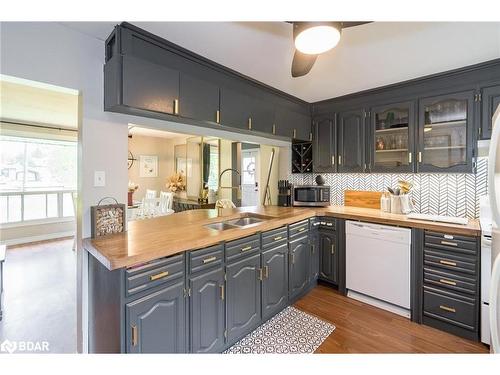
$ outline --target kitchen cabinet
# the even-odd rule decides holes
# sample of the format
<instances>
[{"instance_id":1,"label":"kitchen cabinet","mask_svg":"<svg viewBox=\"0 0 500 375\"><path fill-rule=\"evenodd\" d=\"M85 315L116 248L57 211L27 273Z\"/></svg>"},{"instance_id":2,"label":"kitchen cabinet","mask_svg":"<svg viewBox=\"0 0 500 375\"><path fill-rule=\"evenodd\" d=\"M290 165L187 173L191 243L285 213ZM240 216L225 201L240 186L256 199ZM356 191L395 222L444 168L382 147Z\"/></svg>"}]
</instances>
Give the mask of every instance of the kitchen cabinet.
<instances>
[{"instance_id":1,"label":"kitchen cabinet","mask_svg":"<svg viewBox=\"0 0 500 375\"><path fill-rule=\"evenodd\" d=\"M270 99L266 100L263 94L261 94L251 98L250 103L250 129L248 130L263 132L263 133L272 134L275 117L275 108L273 104Z\"/></svg>"},{"instance_id":2,"label":"kitchen cabinet","mask_svg":"<svg viewBox=\"0 0 500 375\"><path fill-rule=\"evenodd\" d=\"M292 164L291 169L293 173L311 173L313 170L313 146L312 142L297 142L292 144L291 152Z\"/></svg>"},{"instance_id":3,"label":"kitchen cabinet","mask_svg":"<svg viewBox=\"0 0 500 375\"><path fill-rule=\"evenodd\" d=\"M315 173L331 173L336 172L336 156L337 152L336 135L336 131L335 116L317 119L313 123L313 143L314 157L313 168Z\"/></svg>"},{"instance_id":4,"label":"kitchen cabinet","mask_svg":"<svg viewBox=\"0 0 500 375\"><path fill-rule=\"evenodd\" d=\"M319 247L319 279L338 284L338 251L337 246L336 237L334 233L320 230L318 235Z\"/></svg>"},{"instance_id":5,"label":"kitchen cabinet","mask_svg":"<svg viewBox=\"0 0 500 375\"><path fill-rule=\"evenodd\" d=\"M309 114L299 112L290 108L288 108L277 106L276 111L275 123L276 129L276 134L287 137L291 137L292 140L301 141L311 141L311 118Z\"/></svg>"},{"instance_id":6,"label":"kitchen cabinet","mask_svg":"<svg viewBox=\"0 0 500 375\"><path fill-rule=\"evenodd\" d=\"M122 88L122 104L128 107L168 114L177 114L177 102L179 98L179 71L130 56L123 56L122 77L123 77Z\"/></svg>"},{"instance_id":7,"label":"kitchen cabinet","mask_svg":"<svg viewBox=\"0 0 500 375\"><path fill-rule=\"evenodd\" d=\"M147 295L132 302L127 303L125 307L126 322L126 347L128 353L184 353L186 349L186 305L184 283L184 279L174 282L158 291Z\"/></svg>"},{"instance_id":8,"label":"kitchen cabinet","mask_svg":"<svg viewBox=\"0 0 500 375\"><path fill-rule=\"evenodd\" d=\"M486 87L482 89L480 99L481 110L480 131L480 139L487 139L491 138L492 126L492 118L496 110L500 104L500 85L496 85L494 86Z\"/></svg>"},{"instance_id":9,"label":"kitchen cabinet","mask_svg":"<svg viewBox=\"0 0 500 375\"><path fill-rule=\"evenodd\" d=\"M286 242L281 244L263 252L262 257L263 276L262 287L262 317L264 321L268 319L283 309L288 303L288 247Z\"/></svg>"},{"instance_id":10,"label":"kitchen cabinet","mask_svg":"<svg viewBox=\"0 0 500 375\"><path fill-rule=\"evenodd\" d=\"M251 109L252 101L249 96L237 90L225 87L221 88L220 107L220 121L222 125L233 127L244 130L249 130L249 119L251 116Z\"/></svg>"},{"instance_id":11,"label":"kitchen cabinet","mask_svg":"<svg viewBox=\"0 0 500 375\"><path fill-rule=\"evenodd\" d=\"M367 147L369 172L412 172L414 167L415 113L415 105L413 101L396 103L371 108L370 115L370 123Z\"/></svg>"},{"instance_id":12,"label":"kitchen cabinet","mask_svg":"<svg viewBox=\"0 0 500 375\"><path fill-rule=\"evenodd\" d=\"M226 319L227 339L228 343L233 343L256 327L261 321L261 280L262 276L261 263L261 254L259 253L254 255L247 257L226 266L227 289L226 312Z\"/></svg>"},{"instance_id":13,"label":"kitchen cabinet","mask_svg":"<svg viewBox=\"0 0 500 375\"><path fill-rule=\"evenodd\" d=\"M310 263L310 254L311 252L309 240L309 236L303 236L289 242L290 265L289 266L289 299L293 300L298 297L307 289L309 281Z\"/></svg>"},{"instance_id":14,"label":"kitchen cabinet","mask_svg":"<svg viewBox=\"0 0 500 375\"><path fill-rule=\"evenodd\" d=\"M223 267L217 267L210 270L200 272L189 279L189 288L190 300L189 304L190 342L190 352L195 353L211 353L220 352L224 346L225 314L225 290L224 271Z\"/></svg>"},{"instance_id":15,"label":"kitchen cabinet","mask_svg":"<svg viewBox=\"0 0 500 375\"><path fill-rule=\"evenodd\" d=\"M357 110L338 113L338 124L337 129L338 133L338 149L337 168L338 172L363 172L366 170L365 151L365 119L366 113L364 109Z\"/></svg>"},{"instance_id":16,"label":"kitchen cabinet","mask_svg":"<svg viewBox=\"0 0 500 375\"><path fill-rule=\"evenodd\" d=\"M310 221L311 228L310 231L310 248L311 252L310 257L310 269L309 278L310 282L315 283L319 276L319 250L320 248L318 227L320 223L318 218L311 218Z\"/></svg>"},{"instance_id":17,"label":"kitchen cabinet","mask_svg":"<svg viewBox=\"0 0 500 375\"><path fill-rule=\"evenodd\" d=\"M185 73L181 73L180 78L179 109L179 115L182 117L194 119L202 121L215 122L219 119L218 115L219 107L219 87L215 84Z\"/></svg>"},{"instance_id":18,"label":"kitchen cabinet","mask_svg":"<svg viewBox=\"0 0 500 375\"><path fill-rule=\"evenodd\" d=\"M473 90L459 92L424 98L419 101L418 147L417 162L417 172L473 172L474 144L474 128L473 124L474 114L474 102L475 94Z\"/></svg>"}]
</instances>

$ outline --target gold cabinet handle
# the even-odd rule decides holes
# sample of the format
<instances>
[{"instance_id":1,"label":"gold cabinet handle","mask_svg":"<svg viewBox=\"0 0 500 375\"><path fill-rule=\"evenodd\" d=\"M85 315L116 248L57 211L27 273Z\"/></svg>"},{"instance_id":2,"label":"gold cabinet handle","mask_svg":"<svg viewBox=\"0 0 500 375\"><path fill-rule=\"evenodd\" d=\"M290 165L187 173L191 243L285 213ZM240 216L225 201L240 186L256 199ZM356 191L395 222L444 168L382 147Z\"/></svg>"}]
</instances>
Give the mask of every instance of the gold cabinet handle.
<instances>
[{"instance_id":1,"label":"gold cabinet handle","mask_svg":"<svg viewBox=\"0 0 500 375\"><path fill-rule=\"evenodd\" d=\"M131 331L132 337L131 336L132 346L137 346L138 342L138 329L136 325L134 325L131 327Z\"/></svg>"},{"instance_id":2,"label":"gold cabinet handle","mask_svg":"<svg viewBox=\"0 0 500 375\"><path fill-rule=\"evenodd\" d=\"M257 270L259 271L258 278L261 282L263 279L263 270L264 269L260 268Z\"/></svg>"},{"instance_id":3,"label":"gold cabinet handle","mask_svg":"<svg viewBox=\"0 0 500 375\"><path fill-rule=\"evenodd\" d=\"M311 131L310 134L309 141L312 141L313 139L313 135Z\"/></svg>"},{"instance_id":4,"label":"gold cabinet handle","mask_svg":"<svg viewBox=\"0 0 500 375\"><path fill-rule=\"evenodd\" d=\"M272 126L272 134L275 135L276 133L276 126L274 123Z\"/></svg>"},{"instance_id":5,"label":"gold cabinet handle","mask_svg":"<svg viewBox=\"0 0 500 375\"><path fill-rule=\"evenodd\" d=\"M252 246L246 246L248 247L241 248L241 252L244 252L252 249Z\"/></svg>"},{"instance_id":6,"label":"gold cabinet handle","mask_svg":"<svg viewBox=\"0 0 500 375\"><path fill-rule=\"evenodd\" d=\"M179 114L179 101L180 100L176 99L174 101L174 114L177 115Z\"/></svg>"},{"instance_id":7,"label":"gold cabinet handle","mask_svg":"<svg viewBox=\"0 0 500 375\"><path fill-rule=\"evenodd\" d=\"M216 113L216 123L219 124L220 124L220 110L217 110Z\"/></svg>"},{"instance_id":8,"label":"gold cabinet handle","mask_svg":"<svg viewBox=\"0 0 500 375\"><path fill-rule=\"evenodd\" d=\"M291 263L294 264L295 263L294 260L294 255L292 252L291 257Z\"/></svg>"},{"instance_id":9,"label":"gold cabinet handle","mask_svg":"<svg viewBox=\"0 0 500 375\"><path fill-rule=\"evenodd\" d=\"M333 226L333 223L328 222L327 221L326 226Z\"/></svg>"},{"instance_id":10,"label":"gold cabinet handle","mask_svg":"<svg viewBox=\"0 0 500 375\"><path fill-rule=\"evenodd\" d=\"M342 158L340 154L338 157L338 165L341 165L342 161Z\"/></svg>"},{"instance_id":11,"label":"gold cabinet handle","mask_svg":"<svg viewBox=\"0 0 500 375\"><path fill-rule=\"evenodd\" d=\"M315 246L316 245L312 244L311 245L312 254L315 254Z\"/></svg>"},{"instance_id":12,"label":"gold cabinet handle","mask_svg":"<svg viewBox=\"0 0 500 375\"><path fill-rule=\"evenodd\" d=\"M456 266L457 264L455 262L443 260L440 260L439 263L446 265L452 266Z\"/></svg>"},{"instance_id":13,"label":"gold cabinet handle","mask_svg":"<svg viewBox=\"0 0 500 375\"><path fill-rule=\"evenodd\" d=\"M293 137L295 140L296 136L296 129L293 129Z\"/></svg>"},{"instance_id":14,"label":"gold cabinet handle","mask_svg":"<svg viewBox=\"0 0 500 375\"><path fill-rule=\"evenodd\" d=\"M269 268L268 266L264 266L264 274L265 278L269 278Z\"/></svg>"},{"instance_id":15,"label":"gold cabinet handle","mask_svg":"<svg viewBox=\"0 0 500 375\"><path fill-rule=\"evenodd\" d=\"M445 311L455 313L456 311L456 309L454 308L442 305L440 305L439 308Z\"/></svg>"},{"instance_id":16,"label":"gold cabinet handle","mask_svg":"<svg viewBox=\"0 0 500 375\"><path fill-rule=\"evenodd\" d=\"M284 237L280 236L276 236L278 237L274 237L274 241L277 241L282 239Z\"/></svg>"},{"instance_id":17,"label":"gold cabinet handle","mask_svg":"<svg viewBox=\"0 0 500 375\"><path fill-rule=\"evenodd\" d=\"M445 241L441 241L442 246L443 245L447 245L457 247L458 245L457 243L453 242Z\"/></svg>"},{"instance_id":18,"label":"gold cabinet handle","mask_svg":"<svg viewBox=\"0 0 500 375\"><path fill-rule=\"evenodd\" d=\"M150 281L154 281L160 279L169 275L169 272L167 271L165 271L158 274L154 275L152 275L150 277Z\"/></svg>"},{"instance_id":19,"label":"gold cabinet handle","mask_svg":"<svg viewBox=\"0 0 500 375\"><path fill-rule=\"evenodd\" d=\"M418 162L421 163L422 163L422 152L419 151L418 154Z\"/></svg>"},{"instance_id":20,"label":"gold cabinet handle","mask_svg":"<svg viewBox=\"0 0 500 375\"><path fill-rule=\"evenodd\" d=\"M252 119L250 116L248 119L248 129L251 130L252 130Z\"/></svg>"},{"instance_id":21,"label":"gold cabinet handle","mask_svg":"<svg viewBox=\"0 0 500 375\"><path fill-rule=\"evenodd\" d=\"M412 154L410 151L408 154L408 163L412 163Z\"/></svg>"},{"instance_id":22,"label":"gold cabinet handle","mask_svg":"<svg viewBox=\"0 0 500 375\"><path fill-rule=\"evenodd\" d=\"M440 279L439 282L445 284L455 286L457 285L456 282L449 280L444 279Z\"/></svg>"},{"instance_id":23,"label":"gold cabinet handle","mask_svg":"<svg viewBox=\"0 0 500 375\"><path fill-rule=\"evenodd\" d=\"M213 256L203 259L203 264L206 264L216 260L217 258L214 256Z\"/></svg>"},{"instance_id":24,"label":"gold cabinet handle","mask_svg":"<svg viewBox=\"0 0 500 375\"><path fill-rule=\"evenodd\" d=\"M334 165L335 165L335 156L332 156L331 159L331 164Z\"/></svg>"},{"instance_id":25,"label":"gold cabinet handle","mask_svg":"<svg viewBox=\"0 0 500 375\"><path fill-rule=\"evenodd\" d=\"M333 243L331 246L331 254L334 255L335 253L335 247Z\"/></svg>"},{"instance_id":26,"label":"gold cabinet handle","mask_svg":"<svg viewBox=\"0 0 500 375\"><path fill-rule=\"evenodd\" d=\"M307 228L303 227L301 228L299 228L298 231L301 232L305 230Z\"/></svg>"},{"instance_id":27,"label":"gold cabinet handle","mask_svg":"<svg viewBox=\"0 0 500 375\"><path fill-rule=\"evenodd\" d=\"M221 300L224 300L225 298L225 291L224 284L220 285L220 296Z\"/></svg>"}]
</instances>

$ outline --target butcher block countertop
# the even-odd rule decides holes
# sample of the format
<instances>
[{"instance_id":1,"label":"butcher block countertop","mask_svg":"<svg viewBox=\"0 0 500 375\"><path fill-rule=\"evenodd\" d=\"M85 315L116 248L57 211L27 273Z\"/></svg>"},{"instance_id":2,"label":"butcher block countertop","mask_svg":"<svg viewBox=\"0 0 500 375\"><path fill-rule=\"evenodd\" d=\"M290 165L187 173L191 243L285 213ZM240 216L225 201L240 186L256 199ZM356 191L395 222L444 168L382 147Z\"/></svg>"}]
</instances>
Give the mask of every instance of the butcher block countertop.
<instances>
[{"instance_id":1,"label":"butcher block countertop","mask_svg":"<svg viewBox=\"0 0 500 375\"><path fill-rule=\"evenodd\" d=\"M84 248L110 270L132 266L189 250L211 246L223 241L230 241L260 232L280 227L284 225L321 215L368 222L439 231L459 235L479 236L481 232L478 220L469 220L468 225L460 225L409 219L404 215L385 213L377 209L342 206L332 206L321 208L309 208L269 206L267 207L249 207L230 209L224 209L222 216L217 217L217 210L213 209L193 210L151 219L130 221L126 232L95 239L86 238L83 242ZM245 228L237 228L220 231L204 227L205 224L236 218L247 212L266 216L270 218L258 225Z\"/></svg>"}]
</instances>

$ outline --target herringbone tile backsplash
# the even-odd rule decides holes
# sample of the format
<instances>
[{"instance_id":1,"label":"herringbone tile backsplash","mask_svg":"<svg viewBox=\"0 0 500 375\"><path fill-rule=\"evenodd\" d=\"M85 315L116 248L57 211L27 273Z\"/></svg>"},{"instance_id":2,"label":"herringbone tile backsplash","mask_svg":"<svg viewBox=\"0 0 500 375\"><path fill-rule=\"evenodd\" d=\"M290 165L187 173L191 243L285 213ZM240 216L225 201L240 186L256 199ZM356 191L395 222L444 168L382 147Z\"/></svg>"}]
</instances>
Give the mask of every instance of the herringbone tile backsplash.
<instances>
[{"instance_id":1,"label":"herringbone tile backsplash","mask_svg":"<svg viewBox=\"0 0 500 375\"><path fill-rule=\"evenodd\" d=\"M387 187L396 187L398 180L405 180L412 183L413 187L410 193L415 205L415 211L422 213L474 218L479 217L479 197L487 194L487 172L488 162L487 158L478 158L477 174L444 174L430 173L408 174L381 174L377 173L369 174L347 174L343 173L331 174L322 174L326 180L326 185L331 186L331 205L344 205L344 190L359 190L386 191ZM317 174L291 174L288 179L295 185L315 184L314 180Z\"/></svg>"}]
</instances>

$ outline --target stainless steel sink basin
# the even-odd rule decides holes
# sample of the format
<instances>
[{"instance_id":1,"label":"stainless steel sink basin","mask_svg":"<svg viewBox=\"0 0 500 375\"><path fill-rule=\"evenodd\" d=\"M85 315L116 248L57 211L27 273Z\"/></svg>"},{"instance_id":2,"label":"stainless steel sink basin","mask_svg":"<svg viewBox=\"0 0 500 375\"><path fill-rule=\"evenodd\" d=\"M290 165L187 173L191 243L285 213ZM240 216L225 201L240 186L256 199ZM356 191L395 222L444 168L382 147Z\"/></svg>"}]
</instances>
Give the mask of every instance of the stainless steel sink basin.
<instances>
[{"instance_id":1,"label":"stainless steel sink basin","mask_svg":"<svg viewBox=\"0 0 500 375\"><path fill-rule=\"evenodd\" d=\"M253 217L244 217L240 218L226 221L228 224L240 227L243 227L260 223L264 221L264 220L259 218Z\"/></svg>"},{"instance_id":2,"label":"stainless steel sink basin","mask_svg":"<svg viewBox=\"0 0 500 375\"><path fill-rule=\"evenodd\" d=\"M212 223L204 225L206 227L212 229L221 231L229 229L241 228L245 228L258 225L267 220L271 219L273 217L269 217L262 215L251 213L242 213L241 217L227 220L219 222Z\"/></svg>"},{"instance_id":3,"label":"stainless steel sink basin","mask_svg":"<svg viewBox=\"0 0 500 375\"><path fill-rule=\"evenodd\" d=\"M221 231L229 229L233 229L237 227L232 225L231 225L226 222L215 222L217 223L212 223L204 225L206 227L212 229Z\"/></svg>"}]
</instances>

